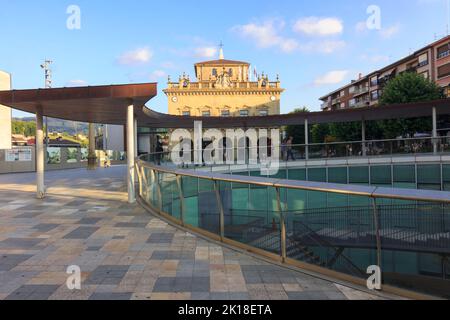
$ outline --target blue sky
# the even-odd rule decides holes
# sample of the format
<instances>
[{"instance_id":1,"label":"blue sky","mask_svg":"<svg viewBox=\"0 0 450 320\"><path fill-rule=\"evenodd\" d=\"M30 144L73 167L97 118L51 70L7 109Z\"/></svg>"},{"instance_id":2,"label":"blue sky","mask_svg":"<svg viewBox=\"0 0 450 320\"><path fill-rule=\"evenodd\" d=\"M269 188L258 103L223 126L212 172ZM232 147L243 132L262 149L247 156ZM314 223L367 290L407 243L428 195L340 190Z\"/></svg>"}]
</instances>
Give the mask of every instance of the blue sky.
<instances>
[{"instance_id":1,"label":"blue sky","mask_svg":"<svg viewBox=\"0 0 450 320\"><path fill-rule=\"evenodd\" d=\"M158 82L160 94L147 105L158 111L167 112L167 100L161 90L165 88L168 74L174 79L184 71L194 77L193 66L195 62L217 58L217 45L223 40L226 58L247 61L273 78L278 74L286 91L282 99L282 112L286 113L300 106L308 106L313 110L320 110L319 97L357 77L358 72L364 74L398 59L446 34L448 17L447 0L378 0L364 1L350 0L284 1L246 0L209 1L197 0L186 1L114 0L74 0L70 1L52 0L29 1L25 0L0 0L0 34L2 42L0 53L0 69L12 73L14 89L43 87L43 72L39 67L45 58L52 58L54 87L149 82ZM69 5L77 5L81 11L81 30L68 30L67 23ZM381 29L370 30L365 26L369 16L367 10L371 4L380 7ZM14 112L14 116L24 116L19 112Z\"/></svg>"}]
</instances>

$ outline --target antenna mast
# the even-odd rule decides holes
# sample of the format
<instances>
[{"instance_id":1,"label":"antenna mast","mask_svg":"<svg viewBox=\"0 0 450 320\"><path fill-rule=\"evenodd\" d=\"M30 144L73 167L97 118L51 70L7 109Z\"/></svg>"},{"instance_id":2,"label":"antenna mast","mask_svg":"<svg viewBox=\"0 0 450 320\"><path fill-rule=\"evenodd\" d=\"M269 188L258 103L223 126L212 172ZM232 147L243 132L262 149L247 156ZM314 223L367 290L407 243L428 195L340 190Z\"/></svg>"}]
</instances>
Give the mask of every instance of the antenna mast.
<instances>
[{"instance_id":1,"label":"antenna mast","mask_svg":"<svg viewBox=\"0 0 450 320\"><path fill-rule=\"evenodd\" d=\"M48 89L52 88L52 71L50 66L54 62L46 59L42 65L41 66L42 69L44 69L45 81L45 88ZM48 124L48 118L46 115L45 120L46 131L45 142L46 148L48 148L49 143Z\"/></svg>"}]
</instances>

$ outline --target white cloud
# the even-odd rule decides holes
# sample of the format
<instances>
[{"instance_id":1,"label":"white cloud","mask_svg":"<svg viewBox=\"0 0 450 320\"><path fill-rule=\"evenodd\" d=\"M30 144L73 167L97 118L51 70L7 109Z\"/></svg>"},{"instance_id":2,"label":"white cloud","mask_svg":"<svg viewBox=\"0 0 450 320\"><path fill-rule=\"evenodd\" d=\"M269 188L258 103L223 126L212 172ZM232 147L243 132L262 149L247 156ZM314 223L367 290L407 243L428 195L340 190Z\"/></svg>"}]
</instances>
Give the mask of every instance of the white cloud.
<instances>
[{"instance_id":1,"label":"white cloud","mask_svg":"<svg viewBox=\"0 0 450 320\"><path fill-rule=\"evenodd\" d=\"M268 20L262 23L251 23L243 25L239 25L232 28L232 30L241 36L249 39L255 42L259 48L269 48L274 47L279 49L284 52L289 53L295 51L299 46L297 40L290 38L284 37L278 33L284 28L285 24L283 20Z\"/></svg>"},{"instance_id":2,"label":"white cloud","mask_svg":"<svg viewBox=\"0 0 450 320\"><path fill-rule=\"evenodd\" d=\"M334 18L324 18L312 17L308 17L297 20L293 27L294 32L305 34L309 36L327 36L338 35L343 33L344 27L343 23L340 19Z\"/></svg>"},{"instance_id":3,"label":"white cloud","mask_svg":"<svg viewBox=\"0 0 450 320\"><path fill-rule=\"evenodd\" d=\"M346 46L346 42L341 40L334 41L330 40L329 41L309 42L311 43L302 44L299 49L304 52L310 53L314 53L316 52L324 54L330 54L342 49Z\"/></svg>"},{"instance_id":4,"label":"white cloud","mask_svg":"<svg viewBox=\"0 0 450 320\"><path fill-rule=\"evenodd\" d=\"M217 56L218 54L218 49L215 47L199 47L194 49L194 56L197 58L212 58Z\"/></svg>"},{"instance_id":5,"label":"white cloud","mask_svg":"<svg viewBox=\"0 0 450 320\"><path fill-rule=\"evenodd\" d=\"M349 73L349 71L347 70L338 70L334 71L331 71L319 77L314 81L314 85L318 86L329 85L334 85L343 82Z\"/></svg>"},{"instance_id":6,"label":"white cloud","mask_svg":"<svg viewBox=\"0 0 450 320\"><path fill-rule=\"evenodd\" d=\"M151 81L158 81L158 80L167 76L167 73L165 71L161 70L156 70L151 73L149 78L150 78Z\"/></svg>"},{"instance_id":7,"label":"white cloud","mask_svg":"<svg viewBox=\"0 0 450 320\"><path fill-rule=\"evenodd\" d=\"M381 37L385 39L389 39L398 34L400 30L400 25L398 24L396 24L389 27L381 29L380 32Z\"/></svg>"},{"instance_id":8,"label":"white cloud","mask_svg":"<svg viewBox=\"0 0 450 320\"><path fill-rule=\"evenodd\" d=\"M83 87L88 85L86 81L82 80L71 80L66 83L66 87Z\"/></svg>"},{"instance_id":9,"label":"white cloud","mask_svg":"<svg viewBox=\"0 0 450 320\"><path fill-rule=\"evenodd\" d=\"M147 47L143 47L145 48L139 48L134 50L128 51L124 53L118 58L118 62L123 65L135 65L148 63L152 58L153 56L153 52Z\"/></svg>"},{"instance_id":10,"label":"white cloud","mask_svg":"<svg viewBox=\"0 0 450 320\"><path fill-rule=\"evenodd\" d=\"M255 43L258 48L276 48L285 53L301 52L308 53L315 53L330 54L345 47L346 45L345 41L339 40L316 40L302 43L295 39L284 36L281 33L285 26L285 22L279 19L277 20L270 20L260 23L252 23L236 26L231 29L233 31L242 37L250 40Z\"/></svg>"}]
</instances>

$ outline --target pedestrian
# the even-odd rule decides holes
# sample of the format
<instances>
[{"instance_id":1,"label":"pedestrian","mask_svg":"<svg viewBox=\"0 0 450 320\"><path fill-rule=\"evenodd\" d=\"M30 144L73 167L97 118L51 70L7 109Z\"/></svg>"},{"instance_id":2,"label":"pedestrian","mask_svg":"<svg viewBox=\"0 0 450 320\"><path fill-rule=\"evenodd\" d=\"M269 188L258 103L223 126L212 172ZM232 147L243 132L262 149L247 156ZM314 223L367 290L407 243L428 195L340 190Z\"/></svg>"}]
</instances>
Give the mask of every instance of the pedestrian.
<instances>
[{"instance_id":1,"label":"pedestrian","mask_svg":"<svg viewBox=\"0 0 450 320\"><path fill-rule=\"evenodd\" d=\"M155 156L156 163L158 166L161 165L161 158L163 155L164 150L163 148L163 144L162 140L160 136L157 136L156 151L156 158Z\"/></svg>"},{"instance_id":2,"label":"pedestrian","mask_svg":"<svg viewBox=\"0 0 450 320\"><path fill-rule=\"evenodd\" d=\"M293 151L293 147L294 139L291 135L288 140L286 144L287 152L287 160L288 162L291 158L294 162L295 160L294 154Z\"/></svg>"},{"instance_id":3,"label":"pedestrian","mask_svg":"<svg viewBox=\"0 0 450 320\"><path fill-rule=\"evenodd\" d=\"M287 145L287 139L283 139L281 147L281 157L282 161L286 161L287 155L287 148L286 143Z\"/></svg>"}]
</instances>

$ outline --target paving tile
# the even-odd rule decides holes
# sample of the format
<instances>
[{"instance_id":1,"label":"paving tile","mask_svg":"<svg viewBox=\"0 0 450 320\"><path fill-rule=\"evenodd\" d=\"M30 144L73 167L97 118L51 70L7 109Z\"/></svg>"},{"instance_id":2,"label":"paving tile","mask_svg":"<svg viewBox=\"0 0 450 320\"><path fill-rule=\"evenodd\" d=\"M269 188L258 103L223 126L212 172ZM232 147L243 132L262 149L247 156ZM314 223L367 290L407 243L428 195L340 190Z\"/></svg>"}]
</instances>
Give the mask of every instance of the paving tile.
<instances>
[{"instance_id":1,"label":"paving tile","mask_svg":"<svg viewBox=\"0 0 450 320\"><path fill-rule=\"evenodd\" d=\"M77 170L46 172L46 182L50 195L44 200L34 199L34 186L28 181L34 181L34 175L0 175L0 185L4 182L23 184L23 191L5 190L0 191L0 203L4 203L0 210L0 299L19 300L126 300L130 299L143 300L179 299L206 300L246 300L291 299L295 300L334 299L377 299L373 295L320 280L310 276L267 263L236 251L227 249L180 230L153 216L137 205L128 205L126 193L126 167L114 167L107 170L100 169L95 171ZM67 277L66 270L69 265L79 265L82 272L82 289L70 291L65 284Z\"/></svg>"},{"instance_id":2,"label":"paving tile","mask_svg":"<svg viewBox=\"0 0 450 320\"><path fill-rule=\"evenodd\" d=\"M87 239L93 234L99 230L101 228L95 227L80 227L70 233L63 238L65 239Z\"/></svg>"}]
</instances>

